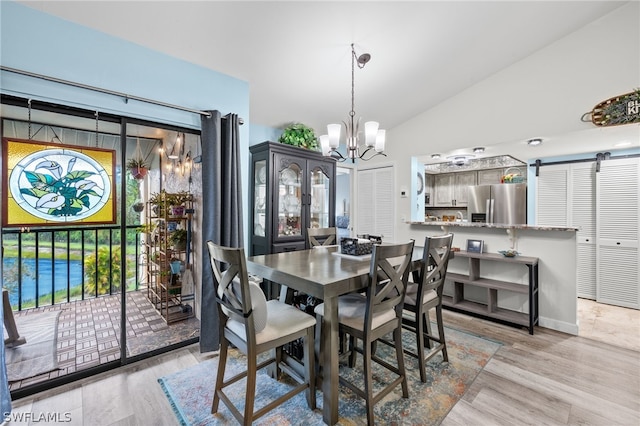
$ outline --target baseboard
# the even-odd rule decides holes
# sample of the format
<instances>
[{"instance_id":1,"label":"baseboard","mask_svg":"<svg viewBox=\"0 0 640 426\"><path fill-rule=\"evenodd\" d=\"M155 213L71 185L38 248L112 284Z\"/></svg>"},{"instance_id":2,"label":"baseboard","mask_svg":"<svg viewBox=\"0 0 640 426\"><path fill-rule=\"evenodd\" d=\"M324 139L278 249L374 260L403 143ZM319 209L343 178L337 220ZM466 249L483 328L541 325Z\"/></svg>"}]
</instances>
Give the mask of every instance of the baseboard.
<instances>
[{"instance_id":1,"label":"baseboard","mask_svg":"<svg viewBox=\"0 0 640 426\"><path fill-rule=\"evenodd\" d=\"M578 335L579 331L579 327L577 323L574 324L566 322L558 321L558 320L541 317L539 319L539 326L570 334L574 335Z\"/></svg>"}]
</instances>

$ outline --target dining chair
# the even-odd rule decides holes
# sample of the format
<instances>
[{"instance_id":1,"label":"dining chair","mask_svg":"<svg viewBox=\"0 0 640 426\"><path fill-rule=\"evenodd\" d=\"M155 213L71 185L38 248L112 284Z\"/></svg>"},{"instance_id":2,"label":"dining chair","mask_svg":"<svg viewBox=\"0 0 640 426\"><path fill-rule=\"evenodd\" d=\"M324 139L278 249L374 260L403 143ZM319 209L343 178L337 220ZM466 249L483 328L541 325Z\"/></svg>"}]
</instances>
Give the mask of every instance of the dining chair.
<instances>
[{"instance_id":1,"label":"dining chair","mask_svg":"<svg viewBox=\"0 0 640 426\"><path fill-rule=\"evenodd\" d=\"M422 262L418 273L414 275L414 282L409 282L404 300L404 313L402 321L403 328L415 332L417 352L405 349L405 353L418 359L421 381L426 383L426 363L441 351L444 363L448 361L448 357L442 317L442 302L443 290L454 235L450 233L445 235L425 238ZM435 307L438 335L433 333L428 311ZM428 351L425 357L425 346ZM432 348L432 342L437 344Z\"/></svg>"},{"instance_id":2,"label":"dining chair","mask_svg":"<svg viewBox=\"0 0 640 426\"><path fill-rule=\"evenodd\" d=\"M323 246L327 246L337 244L336 235L337 235L337 231L336 227L320 228L311 228L311 227L307 229L308 240L310 247Z\"/></svg>"},{"instance_id":3,"label":"dining chair","mask_svg":"<svg viewBox=\"0 0 640 426\"><path fill-rule=\"evenodd\" d=\"M263 292L257 284L249 281L246 264L244 249L219 246L208 240L207 244L214 277L213 280L219 317L219 334L221 338L219 361L211 412L215 414L218 410L219 401L222 400L239 422L244 425L250 425L253 421L299 393L305 390L308 407L313 410L316 406L315 383L314 336L315 317L274 299L267 302ZM280 377L280 368L298 383L291 390L254 412L254 401L256 393L256 374L258 370L275 363L275 378ZM304 377L300 376L292 367L286 364L282 357L282 346L301 338L304 342L303 361L304 367ZM230 343L247 356L247 370L225 380L224 376ZM246 376L246 386L244 414L241 414L223 389ZM268 359L258 361L258 355L268 351L269 355Z\"/></svg>"},{"instance_id":4,"label":"dining chair","mask_svg":"<svg viewBox=\"0 0 640 426\"><path fill-rule=\"evenodd\" d=\"M408 388L404 365L402 341L402 305L405 295L412 255L414 241L404 244L374 245L370 263L366 293L353 293L338 297L338 308L339 330L349 335L349 366L355 366L356 352L363 355L364 390L358 387L343 376L339 377L340 384L344 385L365 400L368 425L374 425L373 406L400 384L403 398L408 398ZM374 349L374 342L392 332L396 354L396 362L395 366L377 356ZM373 391L374 386L372 370L372 361L399 376L390 383L386 383L375 395ZM320 320L324 307L322 303L314 309ZM356 346L356 339L362 341L362 347Z\"/></svg>"}]
</instances>

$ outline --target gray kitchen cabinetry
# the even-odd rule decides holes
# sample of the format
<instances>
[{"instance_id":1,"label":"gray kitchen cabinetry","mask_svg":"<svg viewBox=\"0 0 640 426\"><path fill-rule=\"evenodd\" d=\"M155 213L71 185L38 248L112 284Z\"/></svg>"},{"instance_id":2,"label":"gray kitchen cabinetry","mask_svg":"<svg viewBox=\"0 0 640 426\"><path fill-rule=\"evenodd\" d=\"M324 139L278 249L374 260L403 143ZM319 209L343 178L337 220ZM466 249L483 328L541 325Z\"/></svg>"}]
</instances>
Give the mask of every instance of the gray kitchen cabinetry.
<instances>
[{"instance_id":1,"label":"gray kitchen cabinetry","mask_svg":"<svg viewBox=\"0 0 640 426\"><path fill-rule=\"evenodd\" d=\"M463 207L467 205L468 198L467 195L467 187L476 184L476 171L468 172L448 173L435 175L434 180L434 207Z\"/></svg>"},{"instance_id":2,"label":"gray kitchen cabinetry","mask_svg":"<svg viewBox=\"0 0 640 426\"><path fill-rule=\"evenodd\" d=\"M484 185L497 184L501 183L501 179L503 175L503 169L489 169L485 170L479 170L477 173L477 185Z\"/></svg>"}]
</instances>

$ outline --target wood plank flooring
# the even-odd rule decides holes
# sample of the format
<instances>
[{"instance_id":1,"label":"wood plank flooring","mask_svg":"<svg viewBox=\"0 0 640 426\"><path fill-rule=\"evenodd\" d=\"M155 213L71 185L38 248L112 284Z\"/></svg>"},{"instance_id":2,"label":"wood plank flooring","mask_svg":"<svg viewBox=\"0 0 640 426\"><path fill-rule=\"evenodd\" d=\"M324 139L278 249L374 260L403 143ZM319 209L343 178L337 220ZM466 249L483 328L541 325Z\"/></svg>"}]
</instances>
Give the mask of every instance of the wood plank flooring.
<instances>
[{"instance_id":1,"label":"wood plank flooring","mask_svg":"<svg viewBox=\"0 0 640 426\"><path fill-rule=\"evenodd\" d=\"M463 397L454 407L443 422L443 426L474 425L640 425L640 351L615 345L599 335L598 340L581 336L573 336L538 327L533 337L525 330L501 325L445 310L445 323L449 326L504 343ZM72 425L174 425L177 421L156 379L160 377L210 358L216 355L199 353L197 345L188 347L55 389L14 402L14 412L49 413L69 413ZM637 344L640 337L634 328L619 324L619 330L631 330L625 337ZM631 313L633 323L640 321L640 310Z\"/></svg>"}]
</instances>

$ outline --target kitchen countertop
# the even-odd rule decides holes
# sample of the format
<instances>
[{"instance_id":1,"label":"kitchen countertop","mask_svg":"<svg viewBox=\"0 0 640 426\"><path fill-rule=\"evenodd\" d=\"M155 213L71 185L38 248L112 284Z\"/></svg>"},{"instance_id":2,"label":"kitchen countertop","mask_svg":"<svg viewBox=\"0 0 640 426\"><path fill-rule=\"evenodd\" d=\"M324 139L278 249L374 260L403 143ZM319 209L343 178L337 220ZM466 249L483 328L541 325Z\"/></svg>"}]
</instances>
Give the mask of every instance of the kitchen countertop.
<instances>
[{"instance_id":1,"label":"kitchen countertop","mask_svg":"<svg viewBox=\"0 0 640 426\"><path fill-rule=\"evenodd\" d=\"M452 226L457 227L480 228L509 229L534 230L549 231L565 231L574 232L579 230L579 227L555 226L539 226L523 224L492 224L472 222L433 221L419 222L415 221L416 222L407 222L411 225L422 225L447 227Z\"/></svg>"}]
</instances>

